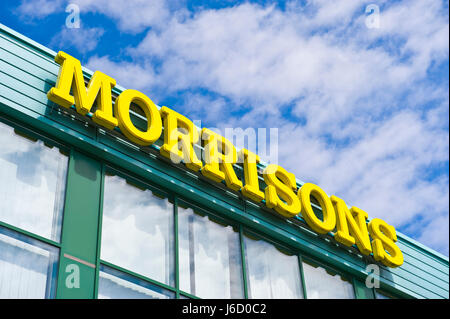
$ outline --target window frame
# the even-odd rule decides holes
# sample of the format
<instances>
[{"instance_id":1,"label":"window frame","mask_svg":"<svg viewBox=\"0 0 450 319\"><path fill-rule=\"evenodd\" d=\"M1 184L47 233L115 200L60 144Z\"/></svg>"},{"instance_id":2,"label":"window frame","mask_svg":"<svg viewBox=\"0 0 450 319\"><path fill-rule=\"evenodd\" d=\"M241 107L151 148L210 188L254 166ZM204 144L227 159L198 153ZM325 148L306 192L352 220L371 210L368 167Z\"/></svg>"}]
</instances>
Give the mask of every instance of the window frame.
<instances>
[{"instance_id":1,"label":"window frame","mask_svg":"<svg viewBox=\"0 0 450 319\"><path fill-rule=\"evenodd\" d=\"M174 283L174 287L120 266L104 260L100 258L102 233L104 197L105 181L105 176L109 173L124 179L127 183L128 182L135 187L149 189L152 193L156 193L167 198L171 202L173 207L172 214L174 221L174 230L176 229L175 224L176 196L168 192L149 183L144 179L138 178L122 169L118 169L102 161L101 176L100 203L99 212L99 220L97 242L97 254L95 274L94 293L94 298L98 300L99 279L99 275L102 265L110 268L153 285L154 285L175 293L175 298L178 298L178 290L176 287L177 274L176 251L174 251L175 256L174 257L175 260L174 265L175 268L174 273L175 277ZM173 241L175 243L175 237Z\"/></svg>"},{"instance_id":2,"label":"window frame","mask_svg":"<svg viewBox=\"0 0 450 319\"><path fill-rule=\"evenodd\" d=\"M28 236L56 247L61 248L62 234L63 229L62 228L64 222L65 208L66 194L67 190L70 161L70 152L71 148L57 141L42 134L36 130L28 128L0 114L0 123L7 125L13 129L15 134L22 138L30 140L35 142L42 141L46 147L51 147L49 148L57 147L61 153L67 157L67 165L65 174L64 189L64 193L61 198L62 204L62 210L59 222L61 223L60 228L59 241L54 240L34 233L0 220L0 226L6 227L24 235Z\"/></svg>"}]
</instances>

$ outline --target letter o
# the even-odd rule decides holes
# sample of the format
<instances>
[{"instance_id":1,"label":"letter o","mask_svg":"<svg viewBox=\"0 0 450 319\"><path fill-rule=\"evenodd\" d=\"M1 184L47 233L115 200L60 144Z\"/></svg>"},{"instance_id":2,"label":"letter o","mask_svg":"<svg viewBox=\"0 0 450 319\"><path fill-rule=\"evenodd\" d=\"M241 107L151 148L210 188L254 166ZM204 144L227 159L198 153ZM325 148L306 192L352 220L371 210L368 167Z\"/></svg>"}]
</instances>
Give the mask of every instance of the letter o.
<instances>
[{"instance_id":1,"label":"letter o","mask_svg":"<svg viewBox=\"0 0 450 319\"><path fill-rule=\"evenodd\" d=\"M162 131L162 122L159 111L153 101L144 94L136 90L129 89L122 92L115 101L114 108L115 114L118 119L118 124L121 131L128 139L137 144L145 146L150 145L160 138ZM132 123L129 112L131 103L137 104L144 112L147 119L147 129L145 132L140 130Z\"/></svg>"},{"instance_id":2,"label":"letter o","mask_svg":"<svg viewBox=\"0 0 450 319\"><path fill-rule=\"evenodd\" d=\"M336 217L334 209L332 203L330 199L324 191L318 186L314 184L310 183L305 183L299 190L297 194L301 202L302 210L301 208L301 213L303 217L306 221L309 226L316 232L321 234L325 234L331 231L335 228L336 222ZM312 208L310 198L311 194L318 201L322 209L323 215L323 221L318 218L315 214Z\"/></svg>"}]
</instances>

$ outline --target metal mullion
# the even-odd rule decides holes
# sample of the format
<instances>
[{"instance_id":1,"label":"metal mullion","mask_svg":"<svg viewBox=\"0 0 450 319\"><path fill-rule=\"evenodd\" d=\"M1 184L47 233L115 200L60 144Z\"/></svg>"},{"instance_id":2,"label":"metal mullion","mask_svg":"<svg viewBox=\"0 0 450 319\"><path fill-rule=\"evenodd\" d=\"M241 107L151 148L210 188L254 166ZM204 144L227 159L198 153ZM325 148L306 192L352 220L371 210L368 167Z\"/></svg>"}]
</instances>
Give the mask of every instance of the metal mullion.
<instances>
[{"instance_id":1,"label":"metal mullion","mask_svg":"<svg viewBox=\"0 0 450 319\"><path fill-rule=\"evenodd\" d=\"M174 250L175 258L175 283L176 295L176 299L179 299L180 294L179 285L179 244L178 239L179 241L178 234L178 197L175 196L174 199L174 206L173 204L174 210L174 240L175 252Z\"/></svg>"},{"instance_id":2,"label":"metal mullion","mask_svg":"<svg viewBox=\"0 0 450 319\"><path fill-rule=\"evenodd\" d=\"M7 223L0 221L0 226L16 232L20 234L50 245L59 248L61 248L61 243L59 243L41 236L22 229Z\"/></svg>"},{"instance_id":3,"label":"metal mullion","mask_svg":"<svg viewBox=\"0 0 450 319\"><path fill-rule=\"evenodd\" d=\"M305 279L303 268L302 256L298 255L298 259L300 275L301 283L302 283L303 297L305 299L307 299L307 295Z\"/></svg>"},{"instance_id":4,"label":"metal mullion","mask_svg":"<svg viewBox=\"0 0 450 319\"><path fill-rule=\"evenodd\" d=\"M150 278L119 266L103 260L100 260L100 264L102 264L109 267L124 273L142 280L160 287L171 291L176 293L176 288L170 286L166 284L162 283Z\"/></svg>"},{"instance_id":5,"label":"metal mullion","mask_svg":"<svg viewBox=\"0 0 450 319\"><path fill-rule=\"evenodd\" d=\"M93 158L72 148L70 153L68 171L63 221L61 235L61 244L58 275L57 292L56 299L94 298L97 255L98 227L98 217L100 205L101 174L102 168L101 163ZM66 284L66 266L74 263L80 267L80 275L84 283L79 289L70 289ZM76 169L77 165L81 165L83 171L79 172ZM78 260L70 259L67 255L75 256ZM83 232L79 233L82 228Z\"/></svg>"},{"instance_id":6,"label":"metal mullion","mask_svg":"<svg viewBox=\"0 0 450 319\"><path fill-rule=\"evenodd\" d=\"M350 281L352 285L353 289L353 294L354 292L355 299L366 299L364 298L359 298L361 297L356 286L355 280L356 280L353 276Z\"/></svg>"},{"instance_id":7,"label":"metal mullion","mask_svg":"<svg viewBox=\"0 0 450 319\"><path fill-rule=\"evenodd\" d=\"M100 191L99 210L98 233L97 242L97 246L96 267L95 271L94 294L94 298L98 300L98 290L99 272L100 264L101 242L102 232L103 210L104 187L105 175L105 166L102 162L101 173L101 182Z\"/></svg>"},{"instance_id":8,"label":"metal mullion","mask_svg":"<svg viewBox=\"0 0 450 319\"><path fill-rule=\"evenodd\" d=\"M245 249L244 243L243 232L243 226L241 225L239 225L239 232L240 244L241 256L242 272L244 288L244 298L247 299L248 299L248 292L247 281L246 266L245 253L244 249Z\"/></svg>"}]
</instances>

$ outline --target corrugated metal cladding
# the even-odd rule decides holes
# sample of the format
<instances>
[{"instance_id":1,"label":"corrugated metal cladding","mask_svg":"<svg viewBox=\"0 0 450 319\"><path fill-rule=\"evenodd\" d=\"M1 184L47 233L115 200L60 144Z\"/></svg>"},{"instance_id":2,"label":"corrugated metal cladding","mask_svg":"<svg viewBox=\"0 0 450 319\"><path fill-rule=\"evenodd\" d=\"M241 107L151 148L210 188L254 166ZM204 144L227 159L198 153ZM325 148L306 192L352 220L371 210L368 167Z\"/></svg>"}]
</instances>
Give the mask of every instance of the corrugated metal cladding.
<instances>
[{"instance_id":1,"label":"corrugated metal cladding","mask_svg":"<svg viewBox=\"0 0 450 319\"><path fill-rule=\"evenodd\" d=\"M55 52L42 46L0 24L0 114L38 131L71 147L75 146L87 154L117 162L121 166L128 165L127 169L144 176L148 176L150 170L161 184L170 182L177 193L185 195L189 194L196 202L201 202L249 228L257 228L260 232L293 248L297 248L316 259L345 271L364 283L366 261L357 254L336 246L334 242L312 234L306 230L307 226L301 226L301 219L298 223L290 223L267 212L256 206L244 203L226 194L223 189L209 185L205 182L190 177L179 169L174 168L123 144L115 143L111 137L99 135L96 127L78 121L57 111L57 107L47 99L46 92L54 86L58 75L59 67L54 61ZM405 261L401 267L393 269L382 267L381 275L383 286L392 292L416 298L449 298L449 263L448 258L399 233L398 244L404 255ZM91 71L84 69L87 79L92 75ZM124 89L116 87L115 92L119 93Z\"/></svg>"}]
</instances>

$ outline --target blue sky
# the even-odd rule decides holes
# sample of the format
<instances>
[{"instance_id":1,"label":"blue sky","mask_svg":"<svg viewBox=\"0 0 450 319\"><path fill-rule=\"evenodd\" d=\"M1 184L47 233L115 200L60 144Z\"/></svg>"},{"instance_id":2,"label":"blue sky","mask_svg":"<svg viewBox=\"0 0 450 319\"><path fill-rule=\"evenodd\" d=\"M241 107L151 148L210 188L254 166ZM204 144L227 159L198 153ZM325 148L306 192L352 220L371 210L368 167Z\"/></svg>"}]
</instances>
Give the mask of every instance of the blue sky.
<instances>
[{"instance_id":1,"label":"blue sky","mask_svg":"<svg viewBox=\"0 0 450 319\"><path fill-rule=\"evenodd\" d=\"M225 128L278 128L278 162L301 180L318 184L329 194L336 194L348 203L367 211L370 218L379 217L396 226L400 231L448 256L449 252L449 27L448 2L435 0L390 1L206 1L80 0L69 1L25 0L1 2L1 23L56 51L62 50L80 59L85 66L113 76L122 87L142 90L158 105L166 105L195 120L202 120L202 126ZM80 9L81 28L68 29L65 23L68 13L64 11L69 2L77 4ZM367 22L370 17L364 11L370 3L379 7L379 28L369 28Z\"/></svg>"}]
</instances>

